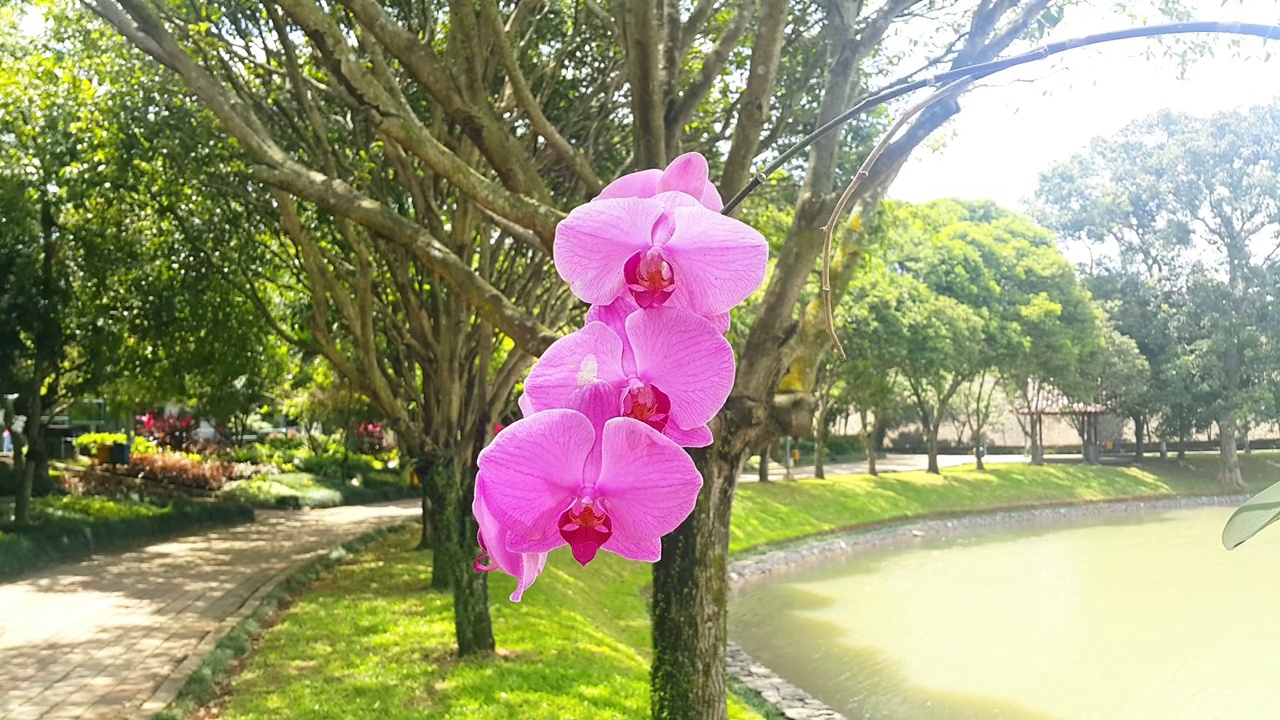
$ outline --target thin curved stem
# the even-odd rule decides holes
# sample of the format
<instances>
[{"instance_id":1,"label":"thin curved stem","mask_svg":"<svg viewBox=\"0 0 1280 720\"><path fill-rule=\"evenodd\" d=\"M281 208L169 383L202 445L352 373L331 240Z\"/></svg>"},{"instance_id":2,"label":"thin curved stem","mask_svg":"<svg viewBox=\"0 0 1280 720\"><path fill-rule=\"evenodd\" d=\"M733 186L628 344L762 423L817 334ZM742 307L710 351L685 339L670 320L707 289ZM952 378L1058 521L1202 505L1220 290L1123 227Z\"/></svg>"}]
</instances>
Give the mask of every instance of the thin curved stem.
<instances>
[{"instance_id":1,"label":"thin curved stem","mask_svg":"<svg viewBox=\"0 0 1280 720\"><path fill-rule=\"evenodd\" d=\"M1023 54L942 72L913 81L898 83L866 98L817 129L782 153L778 158L757 174L724 205L723 214L730 214L749 194L766 181L770 175L814 142L867 111L907 94L926 87L937 87L965 77L977 80L1007 69L1046 58L1072 49L1127 39L1184 34L1214 33L1256 36L1265 40L1280 39L1280 26L1251 23L1202 21L1155 25L1101 33L1050 43Z\"/></svg>"},{"instance_id":2,"label":"thin curved stem","mask_svg":"<svg viewBox=\"0 0 1280 720\"><path fill-rule=\"evenodd\" d=\"M870 174L872 167L889 146L894 138L913 118L938 101L962 91L977 78L966 76L952 82L910 108L899 118L866 157L853 178L839 199L823 230L822 298L828 334L839 357L843 360L846 356L835 330L830 275L830 257L834 230L857 189Z\"/></svg>"}]
</instances>

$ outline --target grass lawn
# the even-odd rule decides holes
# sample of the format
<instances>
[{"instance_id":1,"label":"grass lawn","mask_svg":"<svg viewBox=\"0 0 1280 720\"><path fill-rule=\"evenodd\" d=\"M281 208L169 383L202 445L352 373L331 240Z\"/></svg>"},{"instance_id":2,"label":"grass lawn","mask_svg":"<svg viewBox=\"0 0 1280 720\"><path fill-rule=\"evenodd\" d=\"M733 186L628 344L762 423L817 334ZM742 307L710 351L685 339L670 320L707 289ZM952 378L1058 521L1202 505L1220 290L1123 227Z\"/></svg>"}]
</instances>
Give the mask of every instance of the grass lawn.
<instances>
[{"instance_id":1,"label":"grass lawn","mask_svg":"<svg viewBox=\"0 0 1280 720\"><path fill-rule=\"evenodd\" d=\"M393 720L402 718L558 720L648 718L648 659L650 642L644 589L650 580L649 567L602 552L588 568L580 568L564 550L553 554L545 572L519 605L506 601L515 581L492 574L493 619L500 650L496 659L458 661L452 657L452 620L448 597L427 592L431 572L429 555L412 550L417 538L411 530L373 545L312 585L264 636L216 708L221 718L334 718ZM1088 467L1075 465L997 466L987 472L956 468L939 477L913 473L739 486L731 546L737 554L765 544L861 523L932 512L1124 497L1216 492L1214 458L1194 457L1187 466L1155 461L1136 468ZM1245 474L1259 488L1280 477L1280 457L1242 456ZM743 720L761 717L736 698L732 699L730 717Z\"/></svg>"}]
</instances>

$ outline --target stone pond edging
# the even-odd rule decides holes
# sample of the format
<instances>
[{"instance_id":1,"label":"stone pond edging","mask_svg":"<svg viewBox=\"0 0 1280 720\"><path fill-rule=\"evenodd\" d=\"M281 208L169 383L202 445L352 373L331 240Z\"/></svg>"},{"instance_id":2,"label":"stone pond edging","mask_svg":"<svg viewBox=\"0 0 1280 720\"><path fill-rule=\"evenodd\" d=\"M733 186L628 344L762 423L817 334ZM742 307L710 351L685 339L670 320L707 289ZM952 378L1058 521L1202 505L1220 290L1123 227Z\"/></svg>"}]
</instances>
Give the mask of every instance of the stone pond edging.
<instances>
[{"instance_id":1,"label":"stone pond edging","mask_svg":"<svg viewBox=\"0 0 1280 720\"><path fill-rule=\"evenodd\" d=\"M980 511L944 517L905 518L887 523L879 523L834 534L826 533L732 562L728 568L731 591L782 573L836 559L925 539L967 534L985 529L1050 525L1073 520L1130 515L1202 507L1240 505L1250 495L1210 495L1205 496L1156 497ZM741 648L730 642L725 655L728 673L757 693L791 720L847 720L842 715L753 659Z\"/></svg>"}]
</instances>

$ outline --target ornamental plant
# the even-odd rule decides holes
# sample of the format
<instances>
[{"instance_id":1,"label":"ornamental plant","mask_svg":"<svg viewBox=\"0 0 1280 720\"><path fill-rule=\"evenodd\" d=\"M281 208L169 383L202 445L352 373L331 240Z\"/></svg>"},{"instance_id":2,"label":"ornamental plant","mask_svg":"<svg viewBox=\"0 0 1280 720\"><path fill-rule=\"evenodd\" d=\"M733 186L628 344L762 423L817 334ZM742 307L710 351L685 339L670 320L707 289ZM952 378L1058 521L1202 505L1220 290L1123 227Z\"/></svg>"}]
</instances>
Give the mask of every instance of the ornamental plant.
<instances>
[{"instance_id":1,"label":"ornamental plant","mask_svg":"<svg viewBox=\"0 0 1280 720\"><path fill-rule=\"evenodd\" d=\"M692 512L703 479L684 447L708 447L714 439L708 424L723 406L734 384L735 364L732 348L723 336L729 325L729 311L752 294L764 280L769 249L763 236L748 225L720 213L723 205L703 156L692 152L678 157L664 170L646 170L618 178L590 202L575 209L556 229L555 266L578 298L591 304L585 326L552 344L530 371L520 403L524 418L503 428L479 455L473 512L479 525L477 571L501 571L518 579L512 601L518 601L543 569L549 552L565 545L585 567L601 549L637 561L656 562L661 556L661 537L675 529Z\"/></svg>"}]
</instances>

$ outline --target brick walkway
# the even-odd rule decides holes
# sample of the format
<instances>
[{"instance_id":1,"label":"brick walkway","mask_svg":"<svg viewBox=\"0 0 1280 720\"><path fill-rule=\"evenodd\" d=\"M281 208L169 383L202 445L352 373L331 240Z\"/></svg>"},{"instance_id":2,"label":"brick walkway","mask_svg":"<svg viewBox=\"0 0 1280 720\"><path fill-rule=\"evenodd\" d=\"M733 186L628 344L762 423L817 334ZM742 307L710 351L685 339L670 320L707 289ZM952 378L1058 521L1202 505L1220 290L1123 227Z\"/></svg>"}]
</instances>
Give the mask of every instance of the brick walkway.
<instances>
[{"instance_id":1,"label":"brick walkway","mask_svg":"<svg viewBox=\"0 0 1280 720\"><path fill-rule=\"evenodd\" d=\"M308 555L326 550L371 528L416 517L420 510L415 500L396 503L291 513L260 511L255 523L161 543L123 554L97 557L81 563L58 566L0 586L0 720L72 719L99 720L147 717L165 706L221 635L251 609L272 584Z\"/></svg>"}]
</instances>

